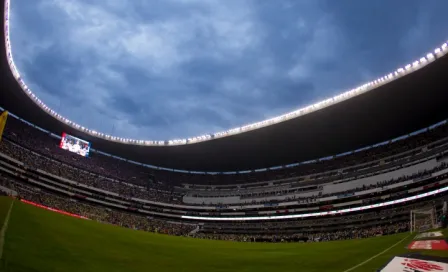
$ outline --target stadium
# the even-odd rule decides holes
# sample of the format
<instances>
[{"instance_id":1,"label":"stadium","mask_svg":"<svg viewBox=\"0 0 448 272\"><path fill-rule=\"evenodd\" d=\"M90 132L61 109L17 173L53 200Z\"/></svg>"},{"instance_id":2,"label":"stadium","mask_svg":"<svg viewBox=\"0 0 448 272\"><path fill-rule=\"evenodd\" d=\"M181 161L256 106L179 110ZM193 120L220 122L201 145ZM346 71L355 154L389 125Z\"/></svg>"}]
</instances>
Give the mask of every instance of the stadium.
<instances>
[{"instance_id":1,"label":"stadium","mask_svg":"<svg viewBox=\"0 0 448 272\"><path fill-rule=\"evenodd\" d=\"M2 90L0 94L0 106L3 110L0 120L0 224L0 271L348 271L448 271L447 221L448 161L448 44L444 42L418 59L373 81L321 102L274 118L221 132L184 139L158 141L122 138L89 129L64 117L41 101L26 84L15 67L11 52L9 18L10 0L2 4L4 47L0 49Z\"/></svg>"}]
</instances>

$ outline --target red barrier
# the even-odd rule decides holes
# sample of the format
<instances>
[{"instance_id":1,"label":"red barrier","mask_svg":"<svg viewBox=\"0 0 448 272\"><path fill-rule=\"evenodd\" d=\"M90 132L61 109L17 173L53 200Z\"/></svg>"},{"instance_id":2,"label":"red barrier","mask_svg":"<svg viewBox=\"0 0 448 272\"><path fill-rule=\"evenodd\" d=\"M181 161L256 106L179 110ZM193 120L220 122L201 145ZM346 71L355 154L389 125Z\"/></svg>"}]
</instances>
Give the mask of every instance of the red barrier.
<instances>
[{"instance_id":1,"label":"red barrier","mask_svg":"<svg viewBox=\"0 0 448 272\"><path fill-rule=\"evenodd\" d=\"M49 207L39 204L29 201L23 199L19 200L24 203L32 205L36 207L37 207L51 211L66 215L77 218L86 219L90 219L84 216L79 215L70 213L60 210Z\"/></svg>"}]
</instances>

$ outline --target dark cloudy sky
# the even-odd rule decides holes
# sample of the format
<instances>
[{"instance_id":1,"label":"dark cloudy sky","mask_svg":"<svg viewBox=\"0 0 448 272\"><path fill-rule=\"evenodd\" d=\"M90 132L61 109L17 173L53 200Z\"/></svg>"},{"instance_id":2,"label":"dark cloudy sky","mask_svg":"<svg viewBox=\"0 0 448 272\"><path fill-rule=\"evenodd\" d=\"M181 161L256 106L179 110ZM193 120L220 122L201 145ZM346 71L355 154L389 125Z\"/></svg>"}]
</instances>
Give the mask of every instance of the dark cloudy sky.
<instances>
[{"instance_id":1,"label":"dark cloudy sky","mask_svg":"<svg viewBox=\"0 0 448 272\"><path fill-rule=\"evenodd\" d=\"M162 140L194 136L228 129L275 116L321 100L352 88L388 73L424 55L448 39L448 0L377 0L371 1L349 0L97 0L11 0L11 35L13 54L16 64L26 83L49 106L68 118L92 129L117 136L141 139Z\"/></svg>"}]
</instances>

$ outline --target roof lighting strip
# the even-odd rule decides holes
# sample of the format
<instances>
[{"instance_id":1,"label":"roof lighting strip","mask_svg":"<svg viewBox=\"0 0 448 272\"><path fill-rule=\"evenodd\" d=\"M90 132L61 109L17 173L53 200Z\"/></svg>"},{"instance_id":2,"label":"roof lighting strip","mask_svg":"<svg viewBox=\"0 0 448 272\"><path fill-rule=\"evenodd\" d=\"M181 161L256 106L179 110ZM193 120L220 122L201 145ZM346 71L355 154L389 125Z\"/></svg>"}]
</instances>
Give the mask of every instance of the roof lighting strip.
<instances>
[{"instance_id":1,"label":"roof lighting strip","mask_svg":"<svg viewBox=\"0 0 448 272\"><path fill-rule=\"evenodd\" d=\"M16 80L20 85L23 91L42 109L55 118L69 126L92 136L119 143L146 146L171 146L191 144L197 143L238 134L250 131L279 123L299 117L327 107L354 97L386 84L396 79L411 73L425 66L448 53L448 47L447 43L442 44L441 46L417 60L400 68L395 71L377 79L366 83L358 87L317 103L273 118L220 132L184 139L164 140L160 141L148 140L143 140L124 138L98 132L80 125L64 117L49 107L35 95L22 79L14 63L10 42L10 0L5 0L5 12L4 17L6 54L11 71Z\"/></svg>"}]
</instances>

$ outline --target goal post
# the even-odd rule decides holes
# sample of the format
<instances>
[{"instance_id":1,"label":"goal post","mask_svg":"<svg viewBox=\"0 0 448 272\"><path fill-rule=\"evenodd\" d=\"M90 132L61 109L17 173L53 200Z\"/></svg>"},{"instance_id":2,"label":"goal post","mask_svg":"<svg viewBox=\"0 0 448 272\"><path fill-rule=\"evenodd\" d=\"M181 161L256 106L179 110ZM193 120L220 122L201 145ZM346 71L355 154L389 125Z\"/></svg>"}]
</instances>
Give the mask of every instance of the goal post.
<instances>
[{"instance_id":1,"label":"goal post","mask_svg":"<svg viewBox=\"0 0 448 272\"><path fill-rule=\"evenodd\" d=\"M433 207L426 207L428 208L424 208L416 210L411 210L410 213L410 231L413 232L422 232L437 228L436 221L436 217L435 208Z\"/></svg>"}]
</instances>

